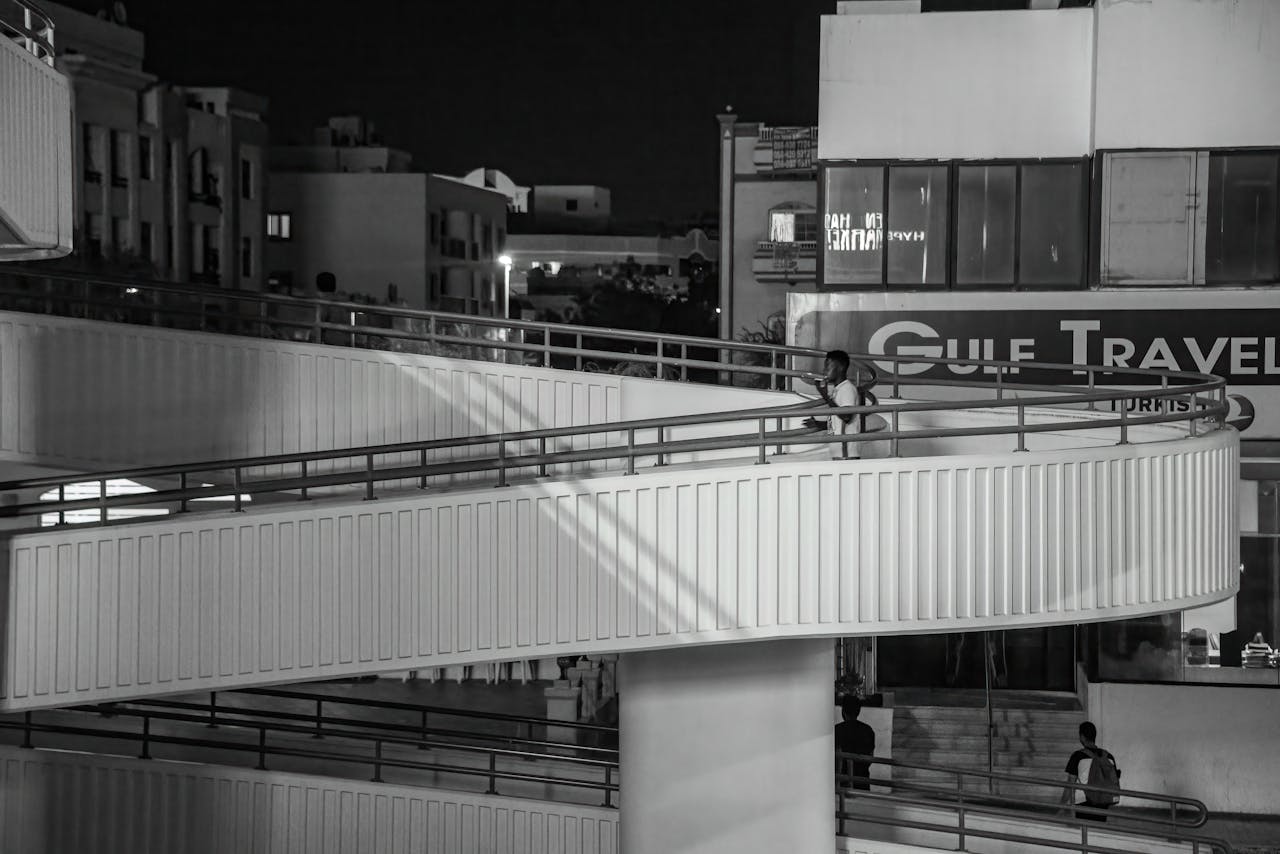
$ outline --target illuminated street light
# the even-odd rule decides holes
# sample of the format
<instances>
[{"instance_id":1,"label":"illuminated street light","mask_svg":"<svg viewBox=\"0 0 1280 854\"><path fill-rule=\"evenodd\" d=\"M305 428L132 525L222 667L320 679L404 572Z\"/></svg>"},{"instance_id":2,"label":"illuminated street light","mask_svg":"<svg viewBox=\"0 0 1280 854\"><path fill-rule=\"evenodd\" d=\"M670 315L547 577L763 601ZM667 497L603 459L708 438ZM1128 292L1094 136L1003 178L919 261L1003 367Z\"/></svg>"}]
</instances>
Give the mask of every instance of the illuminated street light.
<instances>
[{"instance_id":1,"label":"illuminated street light","mask_svg":"<svg viewBox=\"0 0 1280 854\"><path fill-rule=\"evenodd\" d=\"M504 267L504 280L502 310L502 316L507 319L510 315L509 311L510 293L510 278L513 261L510 255L502 254L497 259L498 263Z\"/></svg>"}]
</instances>

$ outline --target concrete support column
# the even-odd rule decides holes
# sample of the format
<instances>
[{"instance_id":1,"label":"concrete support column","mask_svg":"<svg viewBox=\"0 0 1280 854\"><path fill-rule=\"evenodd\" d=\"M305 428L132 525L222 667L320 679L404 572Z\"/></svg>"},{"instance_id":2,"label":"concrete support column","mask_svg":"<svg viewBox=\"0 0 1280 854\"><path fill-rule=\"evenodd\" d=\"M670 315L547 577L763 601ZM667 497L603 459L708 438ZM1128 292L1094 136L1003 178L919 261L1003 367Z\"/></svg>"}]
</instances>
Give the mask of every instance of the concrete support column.
<instances>
[{"instance_id":1,"label":"concrete support column","mask_svg":"<svg viewBox=\"0 0 1280 854\"><path fill-rule=\"evenodd\" d=\"M619 662L621 798L621 850L627 854L765 854L830 851L835 843L832 704L833 700L834 646L829 639L742 643L624 654Z\"/></svg>"}]
</instances>

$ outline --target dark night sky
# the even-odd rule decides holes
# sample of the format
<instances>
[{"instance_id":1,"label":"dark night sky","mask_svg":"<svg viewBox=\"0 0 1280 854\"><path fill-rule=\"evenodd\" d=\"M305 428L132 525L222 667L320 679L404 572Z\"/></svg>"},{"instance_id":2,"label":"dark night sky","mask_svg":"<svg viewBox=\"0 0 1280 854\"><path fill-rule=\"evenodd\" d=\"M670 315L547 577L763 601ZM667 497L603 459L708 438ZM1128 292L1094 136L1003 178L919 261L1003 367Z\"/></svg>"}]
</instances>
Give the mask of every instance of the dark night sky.
<instances>
[{"instance_id":1,"label":"dark night sky","mask_svg":"<svg viewBox=\"0 0 1280 854\"><path fill-rule=\"evenodd\" d=\"M457 175L481 165L503 169L519 183L590 183L612 188L615 213L624 218L683 216L717 207L718 157L715 114L730 103L744 119L784 123L816 122L819 15L834 11L834 0L645 0L528 0L398 0L382 3L282 0L126 0L130 25L147 34L147 69L168 81L196 85L231 85L268 96L273 142L302 141L330 114L360 113L371 119L389 144L411 151L417 168ZM99 0L63 0L75 9L97 11Z\"/></svg>"},{"instance_id":2,"label":"dark night sky","mask_svg":"<svg viewBox=\"0 0 1280 854\"><path fill-rule=\"evenodd\" d=\"M411 151L417 168L457 175L481 165L503 169L519 183L585 183L611 187L615 214L625 219L678 218L717 207L718 159L715 113L730 103L742 119L777 124L816 122L820 14L834 12L835 0L396 0L380 3L334 2L330 0L127 0L129 23L147 34L147 69L169 82L192 85L229 85L269 96L273 141L302 141L330 115L358 113L372 120L389 144ZM63 0L69 6L91 12L105 5L105 0ZM933 4L970 5L963 0L938 0Z\"/></svg>"}]
</instances>

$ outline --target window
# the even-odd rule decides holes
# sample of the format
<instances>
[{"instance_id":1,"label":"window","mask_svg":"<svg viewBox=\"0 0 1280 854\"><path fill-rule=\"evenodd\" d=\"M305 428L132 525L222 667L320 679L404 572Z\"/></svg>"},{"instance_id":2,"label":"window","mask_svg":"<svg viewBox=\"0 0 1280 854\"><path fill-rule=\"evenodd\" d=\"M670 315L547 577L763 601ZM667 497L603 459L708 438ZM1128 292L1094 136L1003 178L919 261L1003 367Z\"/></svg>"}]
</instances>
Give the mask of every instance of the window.
<instances>
[{"instance_id":1,"label":"window","mask_svg":"<svg viewBox=\"0 0 1280 854\"><path fill-rule=\"evenodd\" d=\"M112 250L117 253L127 251L129 242L127 234L127 222L122 218L113 216L110 220Z\"/></svg>"},{"instance_id":2,"label":"window","mask_svg":"<svg viewBox=\"0 0 1280 854\"><path fill-rule=\"evenodd\" d=\"M1086 169L1084 161L1036 163L900 163L881 165L829 165L823 168L822 285L831 287L852 286L931 288L994 286L1015 287L1080 287L1084 285L1087 215ZM786 236L787 222L771 222L771 232ZM954 205L956 222L950 225Z\"/></svg>"},{"instance_id":3,"label":"window","mask_svg":"<svg viewBox=\"0 0 1280 854\"><path fill-rule=\"evenodd\" d=\"M1194 245L1196 241L1194 207L1199 159L1194 151L1162 152L1125 152L1106 155L1103 164L1102 209L1103 220L1100 237L1101 282L1105 284L1131 285L1152 284L1190 284L1195 278Z\"/></svg>"},{"instance_id":4,"label":"window","mask_svg":"<svg viewBox=\"0 0 1280 854\"><path fill-rule=\"evenodd\" d=\"M576 212L578 209L578 199L566 199L565 202L565 210L569 212Z\"/></svg>"},{"instance_id":5,"label":"window","mask_svg":"<svg viewBox=\"0 0 1280 854\"><path fill-rule=\"evenodd\" d=\"M884 167L829 167L824 170L824 219L823 283L829 285L865 285L882 283L881 235L883 225Z\"/></svg>"},{"instance_id":6,"label":"window","mask_svg":"<svg viewBox=\"0 0 1280 854\"><path fill-rule=\"evenodd\" d=\"M957 203L955 281L956 285L1012 285L1015 281L1014 265L1015 253L1016 166L959 166L957 172Z\"/></svg>"},{"instance_id":7,"label":"window","mask_svg":"<svg viewBox=\"0 0 1280 854\"><path fill-rule=\"evenodd\" d=\"M1078 163L1030 164L1022 166L1020 209L1019 268L1019 284L1031 286L1080 286L1084 285L1086 202L1083 164Z\"/></svg>"},{"instance_id":8,"label":"window","mask_svg":"<svg viewBox=\"0 0 1280 854\"><path fill-rule=\"evenodd\" d=\"M124 187L128 185L129 167L129 154L128 135L124 132L112 129L109 133L111 171L112 169L111 180L113 186Z\"/></svg>"},{"instance_id":9,"label":"window","mask_svg":"<svg viewBox=\"0 0 1280 854\"><path fill-rule=\"evenodd\" d=\"M102 215L93 213L85 213L85 232L86 254L91 258L102 258Z\"/></svg>"},{"instance_id":10,"label":"window","mask_svg":"<svg viewBox=\"0 0 1280 854\"><path fill-rule=\"evenodd\" d=\"M816 211L806 206L792 205L783 205L771 210L769 216L769 241L777 243L816 241L818 228Z\"/></svg>"},{"instance_id":11,"label":"window","mask_svg":"<svg viewBox=\"0 0 1280 854\"><path fill-rule=\"evenodd\" d=\"M1275 281L1280 278L1280 231L1277 226L1277 197L1280 186L1280 155L1274 152L1250 153L1212 153L1208 160L1208 186L1205 278L1208 283L1242 284Z\"/></svg>"},{"instance_id":12,"label":"window","mask_svg":"<svg viewBox=\"0 0 1280 854\"><path fill-rule=\"evenodd\" d=\"M241 198L248 200L253 199L253 164L249 159L241 158L240 163L240 184Z\"/></svg>"},{"instance_id":13,"label":"window","mask_svg":"<svg viewBox=\"0 0 1280 854\"><path fill-rule=\"evenodd\" d=\"M153 231L153 227L152 223L144 221L140 223L139 242L139 250L142 258L148 261L154 261Z\"/></svg>"},{"instance_id":14,"label":"window","mask_svg":"<svg viewBox=\"0 0 1280 854\"><path fill-rule=\"evenodd\" d=\"M152 180L154 176L153 147L151 137L144 135L139 135L139 177L143 180Z\"/></svg>"},{"instance_id":15,"label":"window","mask_svg":"<svg viewBox=\"0 0 1280 854\"><path fill-rule=\"evenodd\" d=\"M267 234L269 239L279 241L287 241L291 239L291 213L269 213L267 216Z\"/></svg>"},{"instance_id":16,"label":"window","mask_svg":"<svg viewBox=\"0 0 1280 854\"><path fill-rule=\"evenodd\" d=\"M889 200L885 230L887 254L887 282L892 285L945 285L947 281L946 260L947 254L948 166L894 166L889 169Z\"/></svg>"},{"instance_id":17,"label":"window","mask_svg":"<svg viewBox=\"0 0 1280 854\"><path fill-rule=\"evenodd\" d=\"M253 243L252 238L246 236L242 237L240 253L240 273L242 277L251 277L253 274Z\"/></svg>"},{"instance_id":18,"label":"window","mask_svg":"<svg viewBox=\"0 0 1280 854\"><path fill-rule=\"evenodd\" d=\"M97 135L94 128L91 124L85 123L82 127L82 140L84 179L87 183L102 183L102 178L97 141Z\"/></svg>"}]
</instances>

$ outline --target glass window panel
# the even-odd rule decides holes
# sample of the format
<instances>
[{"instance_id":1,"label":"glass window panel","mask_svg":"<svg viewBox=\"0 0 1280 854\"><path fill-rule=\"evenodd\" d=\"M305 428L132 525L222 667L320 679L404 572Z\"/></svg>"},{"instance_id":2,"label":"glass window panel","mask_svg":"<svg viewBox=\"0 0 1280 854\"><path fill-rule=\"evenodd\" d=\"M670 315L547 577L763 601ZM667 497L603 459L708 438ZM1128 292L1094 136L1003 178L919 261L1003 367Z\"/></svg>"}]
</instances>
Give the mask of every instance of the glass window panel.
<instances>
[{"instance_id":1,"label":"glass window panel","mask_svg":"<svg viewBox=\"0 0 1280 854\"><path fill-rule=\"evenodd\" d=\"M823 282L824 286L882 284L881 240L883 224L883 191L884 169L880 167L832 166L824 170L824 196L823 229L824 233Z\"/></svg>"},{"instance_id":2,"label":"glass window panel","mask_svg":"<svg viewBox=\"0 0 1280 854\"><path fill-rule=\"evenodd\" d=\"M962 166L958 168L956 242L956 283L960 285L999 284L1008 285L1014 283L1016 166L1005 166Z\"/></svg>"},{"instance_id":3,"label":"glass window panel","mask_svg":"<svg viewBox=\"0 0 1280 854\"><path fill-rule=\"evenodd\" d=\"M811 212L809 213L797 213L795 216L795 237L796 241L803 241L812 242L817 239L818 226L816 213Z\"/></svg>"},{"instance_id":4,"label":"glass window panel","mask_svg":"<svg viewBox=\"0 0 1280 854\"><path fill-rule=\"evenodd\" d=\"M783 211L771 211L770 218L769 240L775 242L795 242L795 213Z\"/></svg>"},{"instance_id":5,"label":"glass window panel","mask_svg":"<svg viewBox=\"0 0 1280 854\"><path fill-rule=\"evenodd\" d=\"M889 169L889 197L887 235L889 284L913 286L924 285L944 285L946 281L946 259L948 196L947 166L896 166Z\"/></svg>"},{"instance_id":6,"label":"glass window panel","mask_svg":"<svg viewBox=\"0 0 1280 854\"><path fill-rule=\"evenodd\" d=\"M1085 259L1085 243L1084 234L1086 213L1082 169L1081 163L1027 165L1023 167L1020 205L1021 235L1019 250L1020 284L1035 286L1078 286L1082 284Z\"/></svg>"},{"instance_id":7,"label":"glass window panel","mask_svg":"<svg viewBox=\"0 0 1280 854\"><path fill-rule=\"evenodd\" d=\"M1134 285L1141 284L1189 284L1192 280L1191 248L1194 240L1194 220L1188 202L1194 192L1196 180L1196 156L1194 152L1126 152L1106 154L1103 167L1103 220L1101 230L1101 277L1104 284Z\"/></svg>"},{"instance_id":8,"label":"glass window panel","mask_svg":"<svg viewBox=\"0 0 1280 854\"><path fill-rule=\"evenodd\" d=\"M1277 201L1279 157L1275 153L1210 155L1209 168L1206 249L1206 280L1213 283L1243 283L1276 281L1280 276L1280 252L1277 245Z\"/></svg>"}]
</instances>

